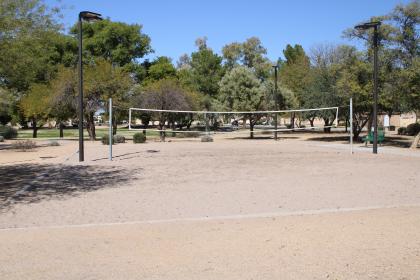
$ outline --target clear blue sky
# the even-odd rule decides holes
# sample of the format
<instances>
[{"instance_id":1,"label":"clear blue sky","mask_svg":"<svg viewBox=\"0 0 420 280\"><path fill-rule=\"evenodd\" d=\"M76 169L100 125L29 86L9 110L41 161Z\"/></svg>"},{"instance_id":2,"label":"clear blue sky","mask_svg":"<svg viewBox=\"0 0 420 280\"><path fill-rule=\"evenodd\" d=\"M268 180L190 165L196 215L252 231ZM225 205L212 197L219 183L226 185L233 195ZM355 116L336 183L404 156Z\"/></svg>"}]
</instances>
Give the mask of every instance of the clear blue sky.
<instances>
[{"instance_id":1,"label":"clear blue sky","mask_svg":"<svg viewBox=\"0 0 420 280\"><path fill-rule=\"evenodd\" d=\"M225 44L235 41L242 41L252 36L258 36L268 51L268 56L271 60L275 60L282 55L282 51L287 44L301 44L307 51L312 46L318 43L349 43L354 45L358 43L341 38L342 31L362 21L368 20L370 16L386 14L397 4L410 2L407 0L287 0L253 0L154 0L150 1L130 0L61 0L61 5L65 5L64 14L64 22L67 28L76 22L78 11L87 10L98 12L114 21L120 21L128 23L138 23L143 25L143 32L149 35L152 41L152 46L155 51L149 58L163 55L171 57L175 63L180 55L191 52L195 50L194 42L197 37L208 36L208 46L220 53L221 49ZM49 4L57 4L57 0L45 0Z\"/></svg>"}]
</instances>

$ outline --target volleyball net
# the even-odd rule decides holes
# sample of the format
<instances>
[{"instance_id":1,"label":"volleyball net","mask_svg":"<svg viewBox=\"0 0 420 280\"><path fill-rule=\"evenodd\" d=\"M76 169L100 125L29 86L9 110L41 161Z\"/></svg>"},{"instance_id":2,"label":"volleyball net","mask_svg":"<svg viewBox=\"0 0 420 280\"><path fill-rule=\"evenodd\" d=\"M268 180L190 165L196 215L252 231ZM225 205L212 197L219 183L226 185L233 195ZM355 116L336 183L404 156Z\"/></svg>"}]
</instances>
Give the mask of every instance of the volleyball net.
<instances>
[{"instance_id":1,"label":"volleyball net","mask_svg":"<svg viewBox=\"0 0 420 280\"><path fill-rule=\"evenodd\" d=\"M152 132L177 137L195 137L208 134L212 135L216 134L237 136L243 134L250 134L251 137L263 134L266 135L272 135L283 132L332 129L338 127L339 111L339 107L327 107L323 108L300 109L286 110L256 111L205 111L183 110L150 109L142 108L129 108L129 119L128 126L129 130L139 130L145 133Z\"/></svg>"}]
</instances>

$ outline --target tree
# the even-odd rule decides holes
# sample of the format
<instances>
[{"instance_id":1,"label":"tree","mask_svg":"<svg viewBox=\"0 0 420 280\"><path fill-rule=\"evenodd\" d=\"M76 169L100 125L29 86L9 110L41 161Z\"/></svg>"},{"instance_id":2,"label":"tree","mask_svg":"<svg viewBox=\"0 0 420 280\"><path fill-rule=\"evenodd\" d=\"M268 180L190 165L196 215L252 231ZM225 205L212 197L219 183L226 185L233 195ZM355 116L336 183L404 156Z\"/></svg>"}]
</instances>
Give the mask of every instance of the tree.
<instances>
[{"instance_id":1,"label":"tree","mask_svg":"<svg viewBox=\"0 0 420 280\"><path fill-rule=\"evenodd\" d=\"M242 54L242 44L237 42L233 42L233 43L226 45L222 48L223 57L225 61L225 67L229 70L230 70L236 66L239 65Z\"/></svg>"},{"instance_id":2,"label":"tree","mask_svg":"<svg viewBox=\"0 0 420 280\"><path fill-rule=\"evenodd\" d=\"M216 54L209 48L203 39L200 39L198 45L198 51L191 53L191 69L190 75L191 83L190 83L195 90L210 98L216 98L219 90L219 86L218 84L221 79L223 75L223 69L221 64L222 60L220 56ZM207 107L205 108L209 110L211 108Z\"/></svg>"},{"instance_id":3,"label":"tree","mask_svg":"<svg viewBox=\"0 0 420 280\"><path fill-rule=\"evenodd\" d=\"M400 102L403 100L409 100L413 92L409 86L409 81L412 77L416 83L415 75L409 75L416 72L411 66L419 55L419 36L420 4L419 0L415 0L405 5L397 5L393 11L387 15L376 17L372 17L372 20L380 20L384 22L379 29L380 47L379 52L381 60L381 66L379 80L379 99L380 109L385 110L390 116L394 111L416 110L416 105L408 106L412 103ZM369 47L365 61L371 63L372 61L372 49L370 45L372 41L372 30L357 30L350 28L344 32L344 37L361 39L365 40ZM371 81L367 82L359 77L359 82L366 85L371 89ZM366 100L361 108L365 107L365 116L370 110ZM372 118L368 117L368 123L371 123ZM366 124L364 120L361 124Z\"/></svg>"},{"instance_id":4,"label":"tree","mask_svg":"<svg viewBox=\"0 0 420 280\"><path fill-rule=\"evenodd\" d=\"M348 55L344 61L339 64L337 72L338 74L336 85L338 93L347 101L351 96L353 99L353 138L357 141L362 130L368 122L372 120L372 94L371 96L372 88L372 65L363 58L363 53L357 52L354 47L348 50Z\"/></svg>"},{"instance_id":5,"label":"tree","mask_svg":"<svg viewBox=\"0 0 420 280\"><path fill-rule=\"evenodd\" d=\"M344 105L345 103L342 96L337 89L337 79L340 74L340 64L344 62L348 56L349 46L336 46L329 44L321 44L312 47L311 54L312 68L311 66L312 77L311 82L308 87L306 94L302 95L302 99L304 107L311 108L320 108ZM313 127L313 122L316 117L321 117L324 121L324 132L331 132L331 126L334 122L336 118L336 111L330 110L324 110L322 111L315 111L304 113Z\"/></svg>"},{"instance_id":6,"label":"tree","mask_svg":"<svg viewBox=\"0 0 420 280\"><path fill-rule=\"evenodd\" d=\"M12 110L14 101L13 98L12 94L6 89L2 88L0 88L0 124L6 125L7 124L11 121L12 121Z\"/></svg>"},{"instance_id":7,"label":"tree","mask_svg":"<svg viewBox=\"0 0 420 280\"><path fill-rule=\"evenodd\" d=\"M144 108L167 110L191 110L191 105L187 99L191 98L175 79L162 79L149 84L143 89L139 91L134 99L134 104L139 107ZM154 114L149 114L150 118L156 118L159 122L158 128L161 130L160 135L162 141L165 141L165 135L164 131L167 123L174 129L178 116L172 113L164 112L158 112ZM148 122L150 119L147 120L147 124Z\"/></svg>"},{"instance_id":8,"label":"tree","mask_svg":"<svg viewBox=\"0 0 420 280\"><path fill-rule=\"evenodd\" d=\"M147 69L146 75L143 82L145 84L166 78L174 78L176 75L176 70L172 63L170 58L164 56L160 56L162 57L159 57L148 65L146 69Z\"/></svg>"},{"instance_id":9,"label":"tree","mask_svg":"<svg viewBox=\"0 0 420 280\"><path fill-rule=\"evenodd\" d=\"M130 96L130 90L132 86L132 79L129 74L121 67L112 65L107 61L103 59L98 59L84 66L84 97L83 102L86 125L90 140L96 140L96 135L94 117L99 110L107 110L108 99L113 97L113 104L116 108L120 107L127 108ZM61 67L57 76L51 83L51 87L53 91L51 105L54 109L50 112L59 122L74 114L78 103L77 76L76 69ZM117 110L113 113L115 118L112 121L115 133L117 129L116 124L119 119L126 116L126 110ZM58 110L56 106L60 106L64 109Z\"/></svg>"},{"instance_id":10,"label":"tree","mask_svg":"<svg viewBox=\"0 0 420 280\"><path fill-rule=\"evenodd\" d=\"M404 96L404 106L409 110L415 110L419 115L420 111L420 57L415 58L405 74L403 79L405 86L406 90L406 94ZM410 148L416 148L420 142L420 132L415 138Z\"/></svg>"},{"instance_id":11,"label":"tree","mask_svg":"<svg viewBox=\"0 0 420 280\"><path fill-rule=\"evenodd\" d=\"M305 92L311 82L310 60L300 45L295 45L293 48L291 45L287 45L286 49L283 51L286 61L280 69L280 74L281 80L284 85L295 93L299 101L300 105L302 105L302 96Z\"/></svg>"},{"instance_id":12,"label":"tree","mask_svg":"<svg viewBox=\"0 0 420 280\"><path fill-rule=\"evenodd\" d=\"M33 82L46 82L53 71L52 66L55 55L55 45L54 43L60 27L55 20L56 10L50 10L42 1L36 0L21 0L17 1L7 0L3 0L0 5L0 83L8 88L13 88L19 94L28 89Z\"/></svg>"},{"instance_id":13,"label":"tree","mask_svg":"<svg viewBox=\"0 0 420 280\"><path fill-rule=\"evenodd\" d=\"M75 60L75 52L77 44L74 39L60 33L61 26L56 20L60 12L58 8L50 8L40 0L2 0L0 6L0 86L6 89L12 96L13 101L11 111L13 122L21 122L25 127L26 125L24 114L19 107L19 100L29 93L30 87L34 84L47 84L54 77L57 70L57 65L64 62L68 65L72 65Z\"/></svg>"},{"instance_id":14,"label":"tree","mask_svg":"<svg viewBox=\"0 0 420 280\"><path fill-rule=\"evenodd\" d=\"M313 77L309 58L303 50L302 46L298 45L293 46L287 45L283 52L286 59L284 63L281 64L280 73L280 79L283 85L292 91L297 101L297 107L303 107L304 103L304 95L308 94L308 89L313 81ZM295 113L292 113L290 122L293 129L295 120Z\"/></svg>"},{"instance_id":15,"label":"tree","mask_svg":"<svg viewBox=\"0 0 420 280\"><path fill-rule=\"evenodd\" d=\"M266 94L266 90L250 68L243 66L237 66L227 73L220 82L220 94L219 98L221 103L228 109L238 111L250 111L263 110L265 104L264 102ZM254 136L253 130L254 126L261 116L260 114L250 114L244 117L244 122L248 118L250 122L250 137L253 138Z\"/></svg>"},{"instance_id":16,"label":"tree","mask_svg":"<svg viewBox=\"0 0 420 280\"><path fill-rule=\"evenodd\" d=\"M77 82L75 73L73 68L61 66L59 69L55 79L51 81L51 93L49 105L50 111L51 116L55 118L57 123L59 124L59 130L60 138L65 137L63 132L64 126L63 122L67 120L76 116L77 110L76 90L77 86Z\"/></svg>"},{"instance_id":17,"label":"tree","mask_svg":"<svg viewBox=\"0 0 420 280\"><path fill-rule=\"evenodd\" d=\"M50 93L48 85L44 84L32 84L27 94L21 99L20 105L23 110L25 117L31 122L33 130L33 138L37 138L37 134L38 126L43 123L41 122L46 119L49 113L49 109L47 105L49 103L49 99Z\"/></svg>"},{"instance_id":18,"label":"tree","mask_svg":"<svg viewBox=\"0 0 420 280\"><path fill-rule=\"evenodd\" d=\"M396 6L392 12L385 17L394 27L392 31L387 39L395 46L402 62L407 65L410 65L413 60L420 55L420 37L418 32L420 17L420 0L414 0L405 5L400 4Z\"/></svg>"},{"instance_id":19,"label":"tree","mask_svg":"<svg viewBox=\"0 0 420 280\"><path fill-rule=\"evenodd\" d=\"M107 103L109 98L113 98L113 105L116 107L121 107L125 108L129 99L129 90L132 84L132 81L128 73L121 67L113 66L107 61L99 58L95 63L87 65L84 74L84 100L85 116L87 124L87 129L91 140L95 140L96 136L94 118L95 113L100 109L107 109ZM112 122L115 133L117 129L116 121L121 115L122 111L116 110L114 115L115 117Z\"/></svg>"},{"instance_id":20,"label":"tree","mask_svg":"<svg viewBox=\"0 0 420 280\"><path fill-rule=\"evenodd\" d=\"M224 46L222 50L223 56L225 60L225 66L228 71L238 65L242 65L254 69L257 77L261 80L266 80L270 75L271 68L272 64L266 56L267 50L262 44L259 38L255 37L251 37L242 43L235 42Z\"/></svg>"},{"instance_id":21,"label":"tree","mask_svg":"<svg viewBox=\"0 0 420 280\"><path fill-rule=\"evenodd\" d=\"M101 57L116 65L129 67L131 64L136 63L136 59L141 58L153 51L150 45L150 37L147 35L142 33L142 25L136 24L128 24L120 22L115 22L108 20L104 20L83 24L84 48L88 56ZM78 30L77 24L71 29L71 33L77 38Z\"/></svg>"}]
</instances>

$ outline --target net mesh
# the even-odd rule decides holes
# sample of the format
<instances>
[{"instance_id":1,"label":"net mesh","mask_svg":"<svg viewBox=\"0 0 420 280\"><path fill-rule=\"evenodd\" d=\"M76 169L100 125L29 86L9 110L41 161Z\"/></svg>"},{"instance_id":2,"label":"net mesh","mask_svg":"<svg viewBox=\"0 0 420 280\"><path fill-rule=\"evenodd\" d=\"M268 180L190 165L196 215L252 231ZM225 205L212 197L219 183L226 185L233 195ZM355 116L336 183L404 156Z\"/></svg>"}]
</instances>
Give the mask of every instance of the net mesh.
<instances>
[{"instance_id":1,"label":"net mesh","mask_svg":"<svg viewBox=\"0 0 420 280\"><path fill-rule=\"evenodd\" d=\"M273 135L283 132L313 130L326 129L330 129L338 126L338 115L339 107L327 107L323 108L263 111L203 111L171 110L136 108L129 108L129 123L128 125L130 130L140 130L144 132L156 132L163 136L171 135L182 138L191 137L195 137L208 134L219 134L225 137L243 135L247 134L251 137L259 135Z\"/></svg>"}]
</instances>

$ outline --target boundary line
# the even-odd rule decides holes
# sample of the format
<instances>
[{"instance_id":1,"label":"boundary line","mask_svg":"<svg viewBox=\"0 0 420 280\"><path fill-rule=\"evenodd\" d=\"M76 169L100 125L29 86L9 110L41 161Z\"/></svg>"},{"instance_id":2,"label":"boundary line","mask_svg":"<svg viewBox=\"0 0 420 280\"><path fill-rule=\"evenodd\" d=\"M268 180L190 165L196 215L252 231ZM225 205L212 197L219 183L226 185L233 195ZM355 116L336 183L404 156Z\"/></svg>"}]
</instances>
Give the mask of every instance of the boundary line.
<instances>
[{"instance_id":1,"label":"boundary line","mask_svg":"<svg viewBox=\"0 0 420 280\"><path fill-rule=\"evenodd\" d=\"M205 222L212 221L235 220L243 220L259 218L271 218L293 216L301 216L325 214L330 214L365 211L372 210L406 208L420 207L420 204L407 204L405 205L373 206L346 208L327 208L311 210L306 210L282 212L254 213L256 214L230 215L223 216L179 218L167 219L144 220L134 221L118 222L100 223L76 224L60 225L38 226L0 228L0 232L21 230L25 231L30 230L55 229L79 228L106 227L124 225L143 225L164 224L168 224L188 222Z\"/></svg>"}]
</instances>

